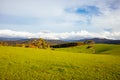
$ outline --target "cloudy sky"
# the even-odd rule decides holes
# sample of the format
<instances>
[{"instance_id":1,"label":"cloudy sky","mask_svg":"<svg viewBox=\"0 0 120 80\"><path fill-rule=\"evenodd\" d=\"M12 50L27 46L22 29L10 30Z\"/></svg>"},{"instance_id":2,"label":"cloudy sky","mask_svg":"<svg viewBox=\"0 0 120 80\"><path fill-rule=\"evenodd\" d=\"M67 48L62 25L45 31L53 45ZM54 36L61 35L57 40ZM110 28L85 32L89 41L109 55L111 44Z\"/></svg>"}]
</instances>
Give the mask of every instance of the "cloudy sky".
<instances>
[{"instance_id":1,"label":"cloudy sky","mask_svg":"<svg viewBox=\"0 0 120 80\"><path fill-rule=\"evenodd\" d=\"M24 37L31 38L35 37L36 38L40 37L50 39L75 39L90 38L97 37L113 39L120 39L120 0L0 0L0 37Z\"/></svg>"}]
</instances>

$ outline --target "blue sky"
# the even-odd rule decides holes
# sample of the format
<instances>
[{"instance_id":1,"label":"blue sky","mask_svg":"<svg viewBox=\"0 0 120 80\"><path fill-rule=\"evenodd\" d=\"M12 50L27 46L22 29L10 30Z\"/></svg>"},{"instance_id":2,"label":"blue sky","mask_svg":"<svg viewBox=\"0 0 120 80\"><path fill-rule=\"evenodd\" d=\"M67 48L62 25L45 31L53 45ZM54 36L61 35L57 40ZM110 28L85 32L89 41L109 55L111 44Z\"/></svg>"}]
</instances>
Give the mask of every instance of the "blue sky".
<instances>
[{"instance_id":1,"label":"blue sky","mask_svg":"<svg viewBox=\"0 0 120 80\"><path fill-rule=\"evenodd\" d=\"M120 0L0 0L0 30L8 30L24 32L35 33L44 32L61 33L70 33L75 32L75 33L83 31L86 31L90 33L97 33L108 32L113 33L113 36L109 37L110 38L115 39L119 39L120 35L117 35L117 38L115 34L120 32Z\"/></svg>"}]
</instances>

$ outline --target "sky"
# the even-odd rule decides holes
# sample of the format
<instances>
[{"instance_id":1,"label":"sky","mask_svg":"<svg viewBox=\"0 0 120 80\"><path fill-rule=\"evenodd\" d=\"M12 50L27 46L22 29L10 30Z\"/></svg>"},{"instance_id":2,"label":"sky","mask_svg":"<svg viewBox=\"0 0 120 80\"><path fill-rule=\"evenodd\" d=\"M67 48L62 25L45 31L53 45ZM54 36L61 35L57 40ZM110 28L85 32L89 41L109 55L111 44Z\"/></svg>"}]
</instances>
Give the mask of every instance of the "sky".
<instances>
[{"instance_id":1,"label":"sky","mask_svg":"<svg viewBox=\"0 0 120 80\"><path fill-rule=\"evenodd\" d=\"M92 38L96 37L114 39L120 39L120 0L0 0L0 37L15 37L34 38L39 38L39 37L47 39L75 39Z\"/></svg>"}]
</instances>

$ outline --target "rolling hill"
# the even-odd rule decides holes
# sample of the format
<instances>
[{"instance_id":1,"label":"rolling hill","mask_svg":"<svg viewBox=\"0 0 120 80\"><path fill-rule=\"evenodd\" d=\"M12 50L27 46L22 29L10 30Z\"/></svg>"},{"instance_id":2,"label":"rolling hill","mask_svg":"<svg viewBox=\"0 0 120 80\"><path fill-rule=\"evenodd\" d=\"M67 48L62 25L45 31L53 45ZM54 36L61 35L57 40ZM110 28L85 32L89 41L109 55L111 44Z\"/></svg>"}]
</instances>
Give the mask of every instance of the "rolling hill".
<instances>
[{"instance_id":1,"label":"rolling hill","mask_svg":"<svg viewBox=\"0 0 120 80\"><path fill-rule=\"evenodd\" d=\"M95 51L94 54L105 54L118 55L119 57L120 53L120 45L108 44L95 44L94 47ZM88 54L93 53L94 50L92 49L87 49L87 45L83 45L81 46L72 47L66 48L57 48L53 50L60 51L68 52L81 53L90 53Z\"/></svg>"},{"instance_id":2,"label":"rolling hill","mask_svg":"<svg viewBox=\"0 0 120 80\"><path fill-rule=\"evenodd\" d=\"M120 78L120 55L119 57L120 50L118 50L120 47L120 45L114 45L102 44L98 44L100 45L96 45L95 44L97 53L95 54L88 54L89 52L89 50L87 51L88 53L83 52L81 52L85 50L85 46L66 48L61 48L53 50L49 49L37 49L31 48L13 47L6 47L0 46L0 80L119 80ZM82 49L80 54L80 49Z\"/></svg>"}]
</instances>

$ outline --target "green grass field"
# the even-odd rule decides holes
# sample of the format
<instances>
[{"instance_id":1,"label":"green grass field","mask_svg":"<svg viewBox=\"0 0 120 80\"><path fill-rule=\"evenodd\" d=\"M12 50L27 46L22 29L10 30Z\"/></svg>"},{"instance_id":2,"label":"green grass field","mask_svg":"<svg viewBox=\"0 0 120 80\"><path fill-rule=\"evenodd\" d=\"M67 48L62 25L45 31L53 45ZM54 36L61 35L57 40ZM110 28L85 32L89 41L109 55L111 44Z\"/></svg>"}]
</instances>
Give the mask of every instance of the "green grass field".
<instances>
[{"instance_id":1,"label":"green grass field","mask_svg":"<svg viewBox=\"0 0 120 80\"><path fill-rule=\"evenodd\" d=\"M120 45L106 44L98 44L94 45L95 47L94 46L95 50L95 53L93 54L107 54L120 56ZM70 52L81 53L93 53L93 50L91 49L87 49L87 44L86 46L82 45L84 46L71 47L67 48L58 48L54 50L59 51Z\"/></svg>"},{"instance_id":2,"label":"green grass field","mask_svg":"<svg viewBox=\"0 0 120 80\"><path fill-rule=\"evenodd\" d=\"M119 80L120 78L120 49L120 45L113 45L101 44L97 44L99 45L95 45L96 51L96 53L94 54L87 54L92 51L86 50L85 46L81 47L64 48L52 50L50 49L35 49L31 48L13 47L0 47L0 80Z\"/></svg>"}]
</instances>

